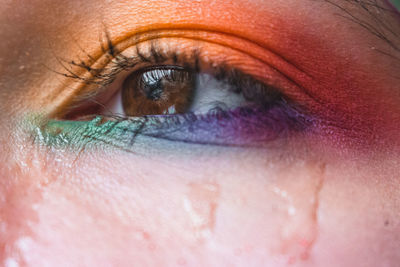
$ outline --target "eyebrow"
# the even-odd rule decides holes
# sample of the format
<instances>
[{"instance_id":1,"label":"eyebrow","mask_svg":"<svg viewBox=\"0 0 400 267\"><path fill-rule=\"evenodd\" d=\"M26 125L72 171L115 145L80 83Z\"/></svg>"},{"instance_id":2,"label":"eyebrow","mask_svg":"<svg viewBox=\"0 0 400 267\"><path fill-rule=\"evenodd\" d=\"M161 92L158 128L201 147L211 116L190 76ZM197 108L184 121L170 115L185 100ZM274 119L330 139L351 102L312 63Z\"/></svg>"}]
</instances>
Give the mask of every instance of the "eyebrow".
<instances>
[{"instance_id":1,"label":"eyebrow","mask_svg":"<svg viewBox=\"0 0 400 267\"><path fill-rule=\"evenodd\" d=\"M396 58L400 62L400 33L395 31L395 27L385 16L397 16L400 18L400 12L395 8L394 3L398 6L400 6L400 0L384 0L380 1L376 0L322 0L337 8L339 12L337 15L357 24L375 36L388 44L392 48L392 52L377 49L375 50L385 55ZM355 8L356 12L349 9L349 5ZM396 54L393 56L393 49Z\"/></svg>"}]
</instances>

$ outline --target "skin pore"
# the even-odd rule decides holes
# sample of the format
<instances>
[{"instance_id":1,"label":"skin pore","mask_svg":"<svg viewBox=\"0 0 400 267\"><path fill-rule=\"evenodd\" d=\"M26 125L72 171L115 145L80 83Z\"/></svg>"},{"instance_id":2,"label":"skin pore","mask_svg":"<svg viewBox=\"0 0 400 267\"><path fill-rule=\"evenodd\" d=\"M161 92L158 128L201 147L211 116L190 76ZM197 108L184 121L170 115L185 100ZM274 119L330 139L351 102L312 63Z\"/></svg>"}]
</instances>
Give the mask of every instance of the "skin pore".
<instances>
[{"instance_id":1,"label":"skin pore","mask_svg":"<svg viewBox=\"0 0 400 267\"><path fill-rule=\"evenodd\" d=\"M0 108L0 119L0 263L6 266L215 266L395 266L400 260L400 150L400 59L399 20L382 1L365 1L363 7L356 1L269 0L198 1L147 0L122 1L66 1L62 0L28 1L5 1L0 7ZM103 67L110 63L110 46L127 56L135 55L137 42L148 52L153 40L161 47L190 55L194 48L200 50L202 59L217 65L231 65L239 70L279 89L313 118L313 127L268 139L259 133L257 145L248 145L246 128L234 127L228 138L246 146L220 145L177 141L138 134L132 143L130 133L100 122L58 122L77 102L102 90L100 99L110 99L119 89L123 81L137 66L116 75L110 84L102 86L88 82L93 74L82 66ZM207 141L212 134L207 133L200 139Z\"/></svg>"}]
</instances>

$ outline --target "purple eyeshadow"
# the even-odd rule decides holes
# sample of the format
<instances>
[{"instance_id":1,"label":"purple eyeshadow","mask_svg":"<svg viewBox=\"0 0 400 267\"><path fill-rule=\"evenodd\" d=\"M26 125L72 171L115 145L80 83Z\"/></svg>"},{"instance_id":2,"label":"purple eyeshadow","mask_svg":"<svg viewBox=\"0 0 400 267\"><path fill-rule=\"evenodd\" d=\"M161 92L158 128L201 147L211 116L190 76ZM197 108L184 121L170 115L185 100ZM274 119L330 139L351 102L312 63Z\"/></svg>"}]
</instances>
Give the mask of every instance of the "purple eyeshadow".
<instances>
[{"instance_id":1,"label":"purple eyeshadow","mask_svg":"<svg viewBox=\"0 0 400 267\"><path fill-rule=\"evenodd\" d=\"M140 134L157 138L188 143L234 146L256 145L265 144L280 138L287 137L292 134L303 131L312 124L312 119L302 114L287 105L280 104L269 108L257 108L243 107L228 111L217 110L211 111L207 114L203 115L176 115L172 116L164 115L150 117L149 120L153 120L154 123L150 123L142 129Z\"/></svg>"},{"instance_id":2,"label":"purple eyeshadow","mask_svg":"<svg viewBox=\"0 0 400 267\"><path fill-rule=\"evenodd\" d=\"M166 141L173 143L198 144L203 145L261 147L273 141L286 138L297 133L302 133L313 125L314 120L310 117L303 114L286 103L281 103L268 107L242 107L232 110L213 110L205 114L182 114L149 116L134 118L115 118L108 120L99 116L90 121L61 121L57 120L49 121L41 130L39 141L53 147L67 147L73 149L104 147L110 146L129 151L135 152L138 137L142 140L147 138Z\"/></svg>"}]
</instances>

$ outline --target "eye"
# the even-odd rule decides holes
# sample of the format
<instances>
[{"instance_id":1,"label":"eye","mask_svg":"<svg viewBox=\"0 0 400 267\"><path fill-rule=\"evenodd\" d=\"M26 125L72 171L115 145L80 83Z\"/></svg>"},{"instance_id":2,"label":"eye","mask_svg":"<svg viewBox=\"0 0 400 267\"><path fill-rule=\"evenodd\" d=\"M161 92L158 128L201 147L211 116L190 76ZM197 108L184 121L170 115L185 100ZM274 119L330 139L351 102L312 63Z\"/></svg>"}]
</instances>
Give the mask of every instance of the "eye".
<instances>
[{"instance_id":1,"label":"eye","mask_svg":"<svg viewBox=\"0 0 400 267\"><path fill-rule=\"evenodd\" d=\"M90 115L113 115L117 114L126 117L132 117L194 113L204 114L211 110L226 110L257 105L270 107L286 99L280 89L268 83L262 82L250 75L245 73L230 63L220 62L214 62L208 52L203 53L195 47L191 47L191 52L185 51L185 47L181 50L178 45L171 44L166 47L154 42L149 47L138 45L132 49L134 53L116 55L109 66L94 73L93 79L83 80L88 83L103 84L102 90L93 89L87 96L76 96L80 103L71 105L75 107L63 118L72 119L80 119ZM80 68L92 70L92 68L81 63ZM91 92L101 91L101 94Z\"/></svg>"},{"instance_id":2,"label":"eye","mask_svg":"<svg viewBox=\"0 0 400 267\"><path fill-rule=\"evenodd\" d=\"M217 79L210 74L196 72L190 69L177 66L160 66L134 72L127 77L123 83L121 90L109 104L105 105L105 112L109 111L114 114L122 114L126 116L134 116L176 114L183 114L191 112L203 114L214 109L227 110L245 106L249 106L254 103L256 99L249 94L226 81ZM264 104L272 103L274 97L278 99L278 92L270 88L260 88L262 84L258 84L259 90L258 101L264 101ZM254 84L253 90L257 89L257 85ZM241 77L241 82L246 77ZM267 92L270 96L267 100Z\"/></svg>"},{"instance_id":3,"label":"eye","mask_svg":"<svg viewBox=\"0 0 400 267\"><path fill-rule=\"evenodd\" d=\"M194 48L195 53L183 52L174 48L162 49L153 44L149 49L141 51L139 47L133 48L132 56L125 54L116 56L111 67L104 69L99 73L95 73L95 78L106 79L101 90L105 96L89 94L84 103L73 110L67 118L71 120L86 121L94 116L94 122L87 127L96 135L100 132L112 135L110 128L121 131L110 137L114 140L118 136L118 142L141 135L149 137L191 143L226 145L253 145L304 130L309 121L305 114L301 112L297 105L283 94L281 88L261 81L252 75L244 72L232 63L215 63L209 54L204 55ZM111 124L98 125L98 122L110 121ZM86 103L95 103L96 108ZM95 127L106 127L99 130ZM85 132L84 136L92 136ZM117 127L111 121L118 123Z\"/></svg>"}]
</instances>

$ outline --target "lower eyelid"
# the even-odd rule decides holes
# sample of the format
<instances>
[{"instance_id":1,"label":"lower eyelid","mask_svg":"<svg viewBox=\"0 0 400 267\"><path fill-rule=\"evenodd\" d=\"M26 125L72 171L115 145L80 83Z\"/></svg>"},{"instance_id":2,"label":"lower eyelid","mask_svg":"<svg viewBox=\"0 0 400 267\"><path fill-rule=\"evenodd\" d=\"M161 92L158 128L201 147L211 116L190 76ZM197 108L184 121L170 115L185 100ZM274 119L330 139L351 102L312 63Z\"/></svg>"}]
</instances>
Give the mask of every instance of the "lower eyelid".
<instances>
[{"instance_id":1,"label":"lower eyelid","mask_svg":"<svg viewBox=\"0 0 400 267\"><path fill-rule=\"evenodd\" d=\"M107 146L135 152L136 141L148 138L168 142L229 147L233 146L258 147L266 145L279 139L286 138L294 134L305 132L308 127L312 127L312 119L285 105L279 105L266 109L260 109L240 108L235 110L215 112L200 117L193 114L179 115L151 116L139 118L127 119L120 121L104 121L102 117L98 117L91 121L51 121L41 132L41 139L47 145L73 148Z\"/></svg>"},{"instance_id":2,"label":"lower eyelid","mask_svg":"<svg viewBox=\"0 0 400 267\"><path fill-rule=\"evenodd\" d=\"M168 123L165 127L161 126L159 129L149 128L144 128L142 134L153 137L166 139L171 141L200 144L206 144L228 146L262 146L281 138L286 138L290 135L299 132L305 131L310 122L298 114L291 114L292 111L288 107L278 106L269 109L247 108L240 108L228 111L216 111L203 116L193 118L182 123L178 123L176 127L172 126Z\"/></svg>"}]
</instances>

